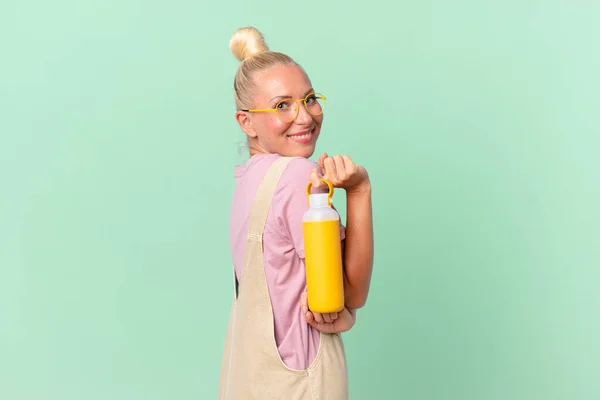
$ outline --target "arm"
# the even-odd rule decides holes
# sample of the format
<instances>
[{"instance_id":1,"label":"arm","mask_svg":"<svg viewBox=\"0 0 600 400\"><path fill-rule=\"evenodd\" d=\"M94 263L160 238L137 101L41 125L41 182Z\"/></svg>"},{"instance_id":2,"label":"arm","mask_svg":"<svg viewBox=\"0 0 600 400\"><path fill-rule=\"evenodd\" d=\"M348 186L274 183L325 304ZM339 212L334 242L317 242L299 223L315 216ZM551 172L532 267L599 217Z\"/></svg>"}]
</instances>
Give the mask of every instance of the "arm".
<instances>
[{"instance_id":1,"label":"arm","mask_svg":"<svg viewBox=\"0 0 600 400\"><path fill-rule=\"evenodd\" d=\"M335 156L331 157L323 153L318 162L321 169L324 173L322 177L332 183L334 187L346 189L347 206L346 237L342 245L342 250L344 265L344 286L346 307L352 310L363 307L366 302L369 290L373 266L374 251L371 190L371 185L368 174L364 167L356 165L348 156ZM318 169L314 169L311 173L311 181L314 187L327 187L320 180Z\"/></svg>"},{"instance_id":2,"label":"arm","mask_svg":"<svg viewBox=\"0 0 600 400\"><path fill-rule=\"evenodd\" d=\"M369 181L351 191L347 191L346 237L342 245L345 276L344 286L346 307L354 310L363 307L366 302L369 290L373 266L374 250L371 191L371 186Z\"/></svg>"},{"instance_id":3,"label":"arm","mask_svg":"<svg viewBox=\"0 0 600 400\"><path fill-rule=\"evenodd\" d=\"M302 221L304 212L309 208L306 196L306 180L316 164L308 160L296 159L291 162L282 176L274 197L272 205L272 212L276 219L282 233L290 241L290 250L294 249L300 259L305 258L303 227ZM305 290L301 295L300 303L308 324L319 331L326 333L339 333L344 332L352 328L355 322L355 315L353 311L345 309L338 313L324 314L314 313L308 309L307 294ZM319 192L327 192L327 188L319 188Z\"/></svg>"}]
</instances>

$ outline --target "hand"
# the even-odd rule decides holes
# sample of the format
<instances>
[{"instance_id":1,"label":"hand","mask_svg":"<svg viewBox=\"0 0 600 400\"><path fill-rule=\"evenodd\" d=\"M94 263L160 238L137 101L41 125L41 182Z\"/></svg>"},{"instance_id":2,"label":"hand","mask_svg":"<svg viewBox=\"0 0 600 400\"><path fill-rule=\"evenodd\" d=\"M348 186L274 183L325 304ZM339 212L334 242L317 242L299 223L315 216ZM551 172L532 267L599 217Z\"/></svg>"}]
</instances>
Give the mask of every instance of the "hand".
<instances>
[{"instance_id":1,"label":"hand","mask_svg":"<svg viewBox=\"0 0 600 400\"><path fill-rule=\"evenodd\" d=\"M345 308L340 313L330 313L326 314L314 313L308 310L307 292L304 291L301 296L301 308L305 314L307 323L320 332L332 334L333 333L341 333L349 330L354 326L356 319L356 311Z\"/></svg>"},{"instance_id":2,"label":"hand","mask_svg":"<svg viewBox=\"0 0 600 400\"><path fill-rule=\"evenodd\" d=\"M326 154L328 153L323 153L319 159L318 164L323 173L323 178L329 181L335 188L342 188L349 192L353 192L358 190L364 185L369 183L369 179L368 174L365 168L354 163L348 155L342 156L338 155L331 157ZM326 184L320 180L319 172L316 167L312 170L310 178L313 188L327 188Z\"/></svg>"}]
</instances>

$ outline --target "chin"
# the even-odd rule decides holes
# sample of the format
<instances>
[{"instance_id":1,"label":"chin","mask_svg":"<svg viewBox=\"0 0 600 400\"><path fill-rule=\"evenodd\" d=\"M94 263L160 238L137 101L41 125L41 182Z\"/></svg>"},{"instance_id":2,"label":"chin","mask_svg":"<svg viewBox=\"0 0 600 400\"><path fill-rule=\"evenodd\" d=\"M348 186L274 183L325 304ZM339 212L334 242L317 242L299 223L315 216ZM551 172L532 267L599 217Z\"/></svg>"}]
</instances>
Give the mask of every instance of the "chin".
<instances>
[{"instance_id":1,"label":"chin","mask_svg":"<svg viewBox=\"0 0 600 400\"><path fill-rule=\"evenodd\" d=\"M309 158L314 154L315 150L315 146L311 146L311 148L309 149L303 149L299 150L297 155L296 156L307 158Z\"/></svg>"},{"instance_id":2,"label":"chin","mask_svg":"<svg viewBox=\"0 0 600 400\"><path fill-rule=\"evenodd\" d=\"M313 155L316 149L316 137L309 143L304 144L296 143L292 143L288 148L290 152L295 156L309 158Z\"/></svg>"},{"instance_id":3,"label":"chin","mask_svg":"<svg viewBox=\"0 0 600 400\"><path fill-rule=\"evenodd\" d=\"M310 158L314 154L315 150L315 145L305 145L303 146L288 146L285 150L276 152L283 156L288 157L297 157Z\"/></svg>"}]
</instances>

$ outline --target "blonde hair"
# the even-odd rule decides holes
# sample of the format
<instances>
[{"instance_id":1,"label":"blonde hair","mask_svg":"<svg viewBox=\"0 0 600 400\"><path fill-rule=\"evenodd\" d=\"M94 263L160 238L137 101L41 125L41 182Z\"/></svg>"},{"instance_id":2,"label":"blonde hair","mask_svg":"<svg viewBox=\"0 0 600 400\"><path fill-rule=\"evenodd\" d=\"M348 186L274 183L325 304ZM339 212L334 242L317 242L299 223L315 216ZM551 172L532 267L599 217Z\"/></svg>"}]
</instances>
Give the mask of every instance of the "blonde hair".
<instances>
[{"instance_id":1,"label":"blonde hair","mask_svg":"<svg viewBox=\"0 0 600 400\"><path fill-rule=\"evenodd\" d=\"M255 27L245 27L237 30L230 39L229 46L233 54L241 63L237 70L234 80L234 93L235 103L238 110L248 109L252 108L252 98L257 86L253 78L256 73L267 69L277 65L297 65L297 63L290 57L282 53L270 51L266 43L262 34Z\"/></svg>"}]
</instances>

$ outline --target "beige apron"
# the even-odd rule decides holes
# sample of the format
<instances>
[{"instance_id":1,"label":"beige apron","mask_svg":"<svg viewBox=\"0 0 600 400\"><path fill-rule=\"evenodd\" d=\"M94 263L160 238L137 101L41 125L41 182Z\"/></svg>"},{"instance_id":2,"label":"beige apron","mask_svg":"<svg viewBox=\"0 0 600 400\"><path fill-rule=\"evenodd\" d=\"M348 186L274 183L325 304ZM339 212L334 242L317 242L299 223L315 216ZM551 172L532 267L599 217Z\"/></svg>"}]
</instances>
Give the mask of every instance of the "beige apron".
<instances>
[{"instance_id":1,"label":"beige apron","mask_svg":"<svg viewBox=\"0 0 600 400\"><path fill-rule=\"evenodd\" d=\"M279 399L292 400L348 400L348 385L344 347L340 334L320 334L320 345L315 359L307 370L296 370L288 368L283 362L276 346L274 335L274 323L270 297L264 270L262 245L263 229L270 209L273 193L282 173L292 158L280 158L272 164L258 190L253 205L250 217L245 260L239 291L234 271L234 297L229 320L222 363L219 394L219 400L275 400Z\"/></svg>"}]
</instances>

